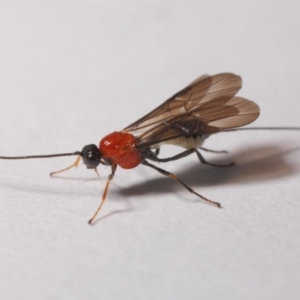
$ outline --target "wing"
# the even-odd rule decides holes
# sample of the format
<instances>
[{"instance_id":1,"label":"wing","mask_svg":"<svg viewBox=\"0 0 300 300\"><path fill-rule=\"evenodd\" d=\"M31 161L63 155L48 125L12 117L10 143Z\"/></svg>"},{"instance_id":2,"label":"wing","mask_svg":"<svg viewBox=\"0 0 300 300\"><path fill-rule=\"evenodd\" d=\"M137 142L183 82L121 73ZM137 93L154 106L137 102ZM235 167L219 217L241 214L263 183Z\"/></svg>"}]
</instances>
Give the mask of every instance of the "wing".
<instances>
[{"instance_id":1,"label":"wing","mask_svg":"<svg viewBox=\"0 0 300 300\"><path fill-rule=\"evenodd\" d=\"M146 115L123 130L137 136L137 145L141 146L149 146L182 136L189 136L215 133L220 131L245 125L254 121L259 115L259 107L252 101L239 97L233 97L241 87L241 77L228 73L224 73L212 76L205 75L197 79L185 88L177 93L167 100L161 105Z\"/></svg>"}]
</instances>

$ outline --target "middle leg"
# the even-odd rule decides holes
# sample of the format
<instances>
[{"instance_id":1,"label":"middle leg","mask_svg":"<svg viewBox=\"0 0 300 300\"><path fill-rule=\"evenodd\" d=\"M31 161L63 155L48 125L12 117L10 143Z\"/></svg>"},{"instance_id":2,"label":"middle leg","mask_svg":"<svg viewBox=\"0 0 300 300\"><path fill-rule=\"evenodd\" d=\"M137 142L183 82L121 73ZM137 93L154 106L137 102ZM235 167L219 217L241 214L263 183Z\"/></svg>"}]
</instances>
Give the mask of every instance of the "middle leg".
<instances>
[{"instance_id":1,"label":"middle leg","mask_svg":"<svg viewBox=\"0 0 300 300\"><path fill-rule=\"evenodd\" d=\"M177 160L181 158L185 157L195 152L200 162L204 164L210 165L216 167L226 167L231 166L235 164L234 162L230 162L232 163L222 165L216 164L211 163L206 161L199 151L195 148L191 148L191 149L186 150L172 157L166 158L161 158L150 156L147 158L153 161L160 162L167 162Z\"/></svg>"}]
</instances>

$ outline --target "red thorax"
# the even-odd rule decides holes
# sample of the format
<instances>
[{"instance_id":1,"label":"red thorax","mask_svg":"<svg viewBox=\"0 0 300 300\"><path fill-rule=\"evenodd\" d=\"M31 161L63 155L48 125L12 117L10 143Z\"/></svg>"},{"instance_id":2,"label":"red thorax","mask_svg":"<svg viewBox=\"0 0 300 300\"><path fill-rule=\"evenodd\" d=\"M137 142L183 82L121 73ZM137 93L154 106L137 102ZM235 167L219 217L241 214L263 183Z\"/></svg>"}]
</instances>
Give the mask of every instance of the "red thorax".
<instances>
[{"instance_id":1,"label":"red thorax","mask_svg":"<svg viewBox=\"0 0 300 300\"><path fill-rule=\"evenodd\" d=\"M113 132L103 138L100 142L99 147L100 151L104 157L109 158L112 162L117 164L124 169L128 169L133 168L140 164L142 160L141 155L139 151L135 146L135 142L136 140L134 136L128 133L118 132Z\"/></svg>"}]
</instances>

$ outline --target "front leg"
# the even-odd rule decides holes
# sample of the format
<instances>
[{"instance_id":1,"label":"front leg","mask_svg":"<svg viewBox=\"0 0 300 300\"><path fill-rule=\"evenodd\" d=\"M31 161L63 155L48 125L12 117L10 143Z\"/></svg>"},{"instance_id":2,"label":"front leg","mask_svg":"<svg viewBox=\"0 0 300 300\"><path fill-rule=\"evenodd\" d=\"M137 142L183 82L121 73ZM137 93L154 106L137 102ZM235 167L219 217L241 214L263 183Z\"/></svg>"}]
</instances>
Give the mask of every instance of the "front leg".
<instances>
[{"instance_id":1,"label":"front leg","mask_svg":"<svg viewBox=\"0 0 300 300\"><path fill-rule=\"evenodd\" d=\"M107 183L105 189L103 193L101 202L96 211L92 217L88 222L91 225L93 221L101 209L106 198L109 186L110 183L114 176L115 172L117 168L117 166L116 164L112 164L111 169L111 174L109 175Z\"/></svg>"}]
</instances>

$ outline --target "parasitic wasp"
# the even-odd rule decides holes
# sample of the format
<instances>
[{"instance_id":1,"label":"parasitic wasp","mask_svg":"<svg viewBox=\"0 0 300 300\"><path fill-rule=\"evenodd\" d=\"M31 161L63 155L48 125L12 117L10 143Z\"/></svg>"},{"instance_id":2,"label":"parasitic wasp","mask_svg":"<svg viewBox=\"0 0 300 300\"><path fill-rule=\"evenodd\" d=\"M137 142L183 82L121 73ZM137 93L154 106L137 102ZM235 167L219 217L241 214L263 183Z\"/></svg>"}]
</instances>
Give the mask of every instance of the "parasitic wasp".
<instances>
[{"instance_id":1,"label":"parasitic wasp","mask_svg":"<svg viewBox=\"0 0 300 300\"><path fill-rule=\"evenodd\" d=\"M81 158L88 169L94 169L97 173L97 168L99 164L111 167L111 173L106 184L100 204L89 222L91 224L100 210L106 198L109 186L118 166L125 169L134 168L141 164L145 165L178 182L190 192L210 204L221 207L220 203L211 200L196 192L174 174L156 166L148 161L161 163L178 160L192 154L196 155L201 163L219 167L229 166L234 164L218 165L206 161L199 150L214 152L218 152L201 147L207 137L213 134L224 131L247 130L268 130L272 129L283 130L300 130L300 127L274 127L236 128L249 124L258 118L260 111L259 106L254 102L235 95L242 86L241 77L230 73L224 73L211 76L205 75L200 77L183 89L175 94L151 112L120 131L116 131L107 135L100 141L99 146L92 144L84 146L82 150L70 153L66 153L46 155L17 156L9 157L0 155L0 159L23 159L46 158L65 156L78 156L74 164L61 170L49 174L52 176L78 166ZM163 158L159 157L159 148L166 143L186 149L173 157Z\"/></svg>"}]
</instances>

